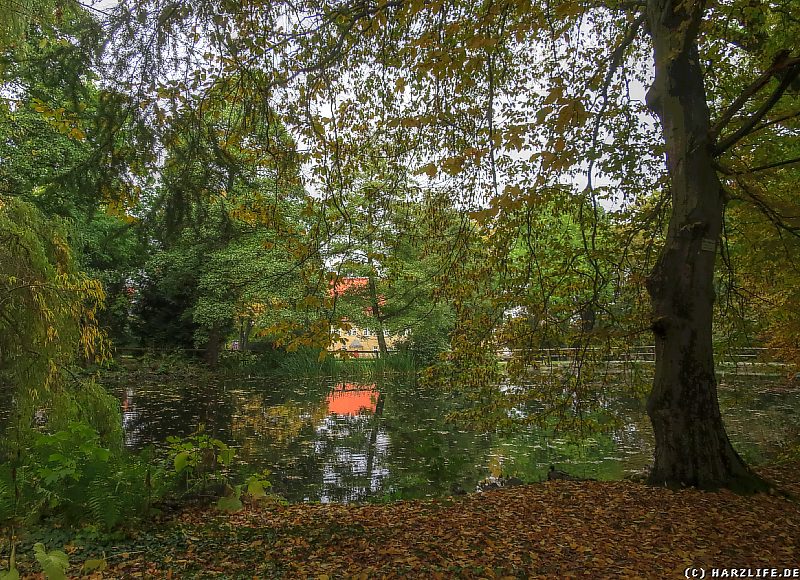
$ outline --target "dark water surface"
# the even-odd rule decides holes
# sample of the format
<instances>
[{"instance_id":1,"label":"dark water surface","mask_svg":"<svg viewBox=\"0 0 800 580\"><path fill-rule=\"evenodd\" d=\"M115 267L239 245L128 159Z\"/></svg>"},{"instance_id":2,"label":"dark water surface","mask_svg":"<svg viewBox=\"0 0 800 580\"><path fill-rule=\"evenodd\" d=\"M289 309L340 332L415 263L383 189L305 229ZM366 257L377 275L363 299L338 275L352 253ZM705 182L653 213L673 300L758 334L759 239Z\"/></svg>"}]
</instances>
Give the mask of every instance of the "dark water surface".
<instances>
[{"instance_id":1,"label":"dark water surface","mask_svg":"<svg viewBox=\"0 0 800 580\"><path fill-rule=\"evenodd\" d=\"M626 401L621 411L622 425L610 432L582 438L560 437L532 428L510 436L478 433L447 423L444 419L451 408L448 398L420 387L408 377L386 376L376 380L346 380L341 378L232 380L204 383L161 383L131 384L117 389L122 403L126 444L135 450L164 440L169 435L186 436L203 424L207 433L237 448L237 463L248 472L270 468L274 491L293 501L359 501L448 495L455 483L470 491L486 476L513 475L527 481L542 480L550 463L579 476L613 480L647 467L652 457L652 433L641 401ZM782 378L761 379L738 377L722 381L720 398L730 438L747 460L757 464L775 456L783 442L800 439L800 390L781 388Z\"/></svg>"}]
</instances>

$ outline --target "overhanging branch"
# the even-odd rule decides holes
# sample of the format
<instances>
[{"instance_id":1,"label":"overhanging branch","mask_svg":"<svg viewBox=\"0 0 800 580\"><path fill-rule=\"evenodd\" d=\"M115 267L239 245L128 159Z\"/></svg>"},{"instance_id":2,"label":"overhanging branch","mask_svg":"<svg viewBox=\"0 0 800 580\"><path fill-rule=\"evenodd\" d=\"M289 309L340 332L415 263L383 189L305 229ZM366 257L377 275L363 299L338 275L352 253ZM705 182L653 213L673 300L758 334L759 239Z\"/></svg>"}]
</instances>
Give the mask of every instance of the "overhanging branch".
<instances>
[{"instance_id":1,"label":"overhanging branch","mask_svg":"<svg viewBox=\"0 0 800 580\"><path fill-rule=\"evenodd\" d=\"M800 228L789 224L785 220L783 216L757 193L746 183L737 177L736 182L746 196L752 203L758 211L762 213L779 231L784 231L795 237L800 238Z\"/></svg>"},{"instance_id":2,"label":"overhanging branch","mask_svg":"<svg viewBox=\"0 0 800 580\"><path fill-rule=\"evenodd\" d=\"M767 128L774 125L782 123L795 118L800 118L800 110L778 116L767 121L762 122L758 126L754 127L750 133L751 135L756 132Z\"/></svg>"},{"instance_id":3,"label":"overhanging branch","mask_svg":"<svg viewBox=\"0 0 800 580\"><path fill-rule=\"evenodd\" d=\"M789 165L800 163L800 157L796 157L798 158L789 159L759 166L751 168L747 171L743 172L737 172L736 175L742 175L754 173L766 170L784 166Z\"/></svg>"},{"instance_id":4,"label":"overhanging branch","mask_svg":"<svg viewBox=\"0 0 800 580\"><path fill-rule=\"evenodd\" d=\"M608 69L604 78L600 93L601 104L598 113L595 115L592 129L591 144L591 148L595 149L598 139L601 122L608 105L608 92L613 78L623 61L626 50L631 46L638 36L639 31L645 20L646 14L642 11L636 17L628 26L624 36L617 47L613 50L609 58L609 62ZM587 172L589 189L593 189L592 184L592 175L595 159L591 157Z\"/></svg>"},{"instance_id":5,"label":"overhanging branch","mask_svg":"<svg viewBox=\"0 0 800 580\"><path fill-rule=\"evenodd\" d=\"M749 168L746 170L736 170L718 161L714 163L714 169L726 176L737 176L750 175L755 173L789 165L800 163L800 157L778 161Z\"/></svg>"},{"instance_id":6,"label":"overhanging branch","mask_svg":"<svg viewBox=\"0 0 800 580\"><path fill-rule=\"evenodd\" d=\"M782 60L780 65L773 65L754 82L743 93L725 112L720 119L711 129L712 138L717 136L722 129L727 125L733 117L744 105L747 100L765 86L772 76L780 72L784 73L778 86L764 103L749 118L741 127L716 145L714 153L720 155L750 133L764 117L777 103L792 83L800 74L800 57L796 57Z\"/></svg>"},{"instance_id":7,"label":"overhanging branch","mask_svg":"<svg viewBox=\"0 0 800 580\"><path fill-rule=\"evenodd\" d=\"M729 123L737 112L738 113L748 100L765 86L766 86L776 72L776 67L772 66L761 74L753 83L744 89L739 97L735 99L723 113L711 129L711 137L716 138L720 133Z\"/></svg>"},{"instance_id":8,"label":"overhanging branch","mask_svg":"<svg viewBox=\"0 0 800 580\"><path fill-rule=\"evenodd\" d=\"M315 72L326 69L343 55L346 42L356 25L365 18L370 18L381 12L394 8L398 8L403 6L405 0L389 0L378 6L359 6L360 10L352 9L348 15L343 10L336 10L328 16L328 24L332 24L337 16L346 16L350 19L341 29L333 46L327 48L328 52L328 56L315 63L305 67L301 67L296 74Z\"/></svg>"}]
</instances>

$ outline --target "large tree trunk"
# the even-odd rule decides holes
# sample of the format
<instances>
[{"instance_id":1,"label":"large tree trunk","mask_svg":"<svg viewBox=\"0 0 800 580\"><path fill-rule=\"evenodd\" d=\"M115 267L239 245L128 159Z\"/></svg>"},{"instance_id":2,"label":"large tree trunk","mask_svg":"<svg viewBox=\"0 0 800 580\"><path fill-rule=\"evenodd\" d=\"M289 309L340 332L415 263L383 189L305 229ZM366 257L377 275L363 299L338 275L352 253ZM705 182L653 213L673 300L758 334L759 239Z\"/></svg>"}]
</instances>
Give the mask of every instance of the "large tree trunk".
<instances>
[{"instance_id":1,"label":"large tree trunk","mask_svg":"<svg viewBox=\"0 0 800 580\"><path fill-rule=\"evenodd\" d=\"M374 275L370 274L368 278L372 316L376 322L376 330L375 330L381 357L386 357L388 353L382 314L380 308L380 299L377 292L377 287Z\"/></svg>"},{"instance_id":2,"label":"large tree trunk","mask_svg":"<svg viewBox=\"0 0 800 580\"><path fill-rule=\"evenodd\" d=\"M216 368L217 364L218 364L222 341L221 330L217 324L214 324L210 330L205 352L205 362L212 368Z\"/></svg>"},{"instance_id":3,"label":"large tree trunk","mask_svg":"<svg viewBox=\"0 0 800 580\"><path fill-rule=\"evenodd\" d=\"M720 235L724 203L720 183L713 165L713 145L709 137L710 117L696 43L702 8L696 1L648 0L647 17L654 48L656 76L648 95L648 105L660 118L666 150L672 208L667 240L647 283L653 307L653 329L656 347L656 364L653 388L646 405L655 433L655 462L650 477L650 483L672 486L690 485L705 488L728 487L745 491L763 488L763 484L748 468L733 448L726 433L719 409L712 344L713 280L717 241Z\"/></svg>"}]
</instances>

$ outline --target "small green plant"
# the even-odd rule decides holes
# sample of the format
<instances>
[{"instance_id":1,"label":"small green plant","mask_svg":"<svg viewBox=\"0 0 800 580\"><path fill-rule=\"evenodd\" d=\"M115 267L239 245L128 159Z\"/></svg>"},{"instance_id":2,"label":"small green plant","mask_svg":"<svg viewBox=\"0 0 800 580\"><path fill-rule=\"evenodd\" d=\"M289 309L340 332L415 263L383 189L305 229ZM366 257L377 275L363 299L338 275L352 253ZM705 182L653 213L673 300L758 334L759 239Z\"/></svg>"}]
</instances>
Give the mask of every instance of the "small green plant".
<instances>
[{"instance_id":1,"label":"small green plant","mask_svg":"<svg viewBox=\"0 0 800 580\"><path fill-rule=\"evenodd\" d=\"M204 433L204 428L202 424L196 432L185 438L173 437L166 438L169 445L169 455L174 472L185 486L183 493L193 492L200 495L204 494L219 496L216 505L218 509L229 512L239 511L242 507L242 495L245 494L255 500L266 498L271 484L268 479L270 472L267 468L258 473L249 475L242 484L233 485L226 474L235 459L235 450L223 442Z\"/></svg>"},{"instance_id":2,"label":"small green plant","mask_svg":"<svg viewBox=\"0 0 800 580\"><path fill-rule=\"evenodd\" d=\"M268 478L271 473L268 469L264 469L261 473L250 475L245 481L247 492L250 497L254 499L262 499L268 496L267 491L272 485Z\"/></svg>"},{"instance_id":3,"label":"small green plant","mask_svg":"<svg viewBox=\"0 0 800 580\"><path fill-rule=\"evenodd\" d=\"M187 492L194 488L198 491L207 490L212 484L228 482L224 470L231 465L235 456L235 450L223 442L204 433L204 426L200 425L196 432L185 438L171 436L166 439L169 446L169 452L175 473L181 476L185 482Z\"/></svg>"},{"instance_id":4,"label":"small green plant","mask_svg":"<svg viewBox=\"0 0 800 580\"><path fill-rule=\"evenodd\" d=\"M242 488L241 484L236 486L226 486L225 494L219 498L216 504L217 509L230 513L234 513L240 511L243 506L241 499Z\"/></svg>"},{"instance_id":5,"label":"small green plant","mask_svg":"<svg viewBox=\"0 0 800 580\"><path fill-rule=\"evenodd\" d=\"M34 456L39 459L33 468L39 490L48 500L51 507L57 507L63 500L61 494L71 488L74 484L104 471L111 455L108 449L101 447L96 431L86 423L71 423L67 429L53 434L39 434L34 441Z\"/></svg>"},{"instance_id":6,"label":"small green plant","mask_svg":"<svg viewBox=\"0 0 800 580\"><path fill-rule=\"evenodd\" d=\"M33 548L34 550L34 556L48 580L67 580L66 571L69 566L69 560L67 554L59 550L52 550L48 552L43 543L36 543ZM16 567L16 546L12 543L11 552L9 562L9 570L5 571L0 571L0 580L19 580L20 576L19 572Z\"/></svg>"},{"instance_id":7,"label":"small green plant","mask_svg":"<svg viewBox=\"0 0 800 580\"><path fill-rule=\"evenodd\" d=\"M243 484L232 486L226 484L225 494L219 498L216 504L217 509L231 513L236 512L242 509L243 505L241 498L242 494L245 493L254 500L260 500L268 497L267 489L271 488L271 484L267 478L270 474L270 470L266 469L261 472L248 476Z\"/></svg>"},{"instance_id":8,"label":"small green plant","mask_svg":"<svg viewBox=\"0 0 800 580\"><path fill-rule=\"evenodd\" d=\"M48 580L66 580L66 571L69 566L68 556L63 551L53 550L48 552L42 543L36 543L34 546L34 556L42 568Z\"/></svg>"}]
</instances>

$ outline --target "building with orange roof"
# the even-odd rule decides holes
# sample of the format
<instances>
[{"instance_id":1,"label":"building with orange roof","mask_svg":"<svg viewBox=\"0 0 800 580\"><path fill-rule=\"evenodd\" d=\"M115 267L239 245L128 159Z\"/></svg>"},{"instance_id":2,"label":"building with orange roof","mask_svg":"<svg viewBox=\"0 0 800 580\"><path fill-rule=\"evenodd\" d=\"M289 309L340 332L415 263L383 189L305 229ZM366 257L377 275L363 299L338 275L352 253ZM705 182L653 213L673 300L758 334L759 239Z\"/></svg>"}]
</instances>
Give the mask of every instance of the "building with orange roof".
<instances>
[{"instance_id":1,"label":"building with orange roof","mask_svg":"<svg viewBox=\"0 0 800 580\"><path fill-rule=\"evenodd\" d=\"M337 333L339 338L327 349L331 351L350 352L356 357L361 356L373 357L378 355L380 349L375 327L352 325L349 330L343 331L332 327L332 332ZM348 294L355 295L367 293L370 278L364 277L342 277L335 280L329 289L329 296L336 300ZM401 335L392 334L384 328L384 336L388 350L393 350ZM378 301L379 306L385 304L385 298L379 295ZM371 317L372 307L365 307L365 314Z\"/></svg>"}]
</instances>

